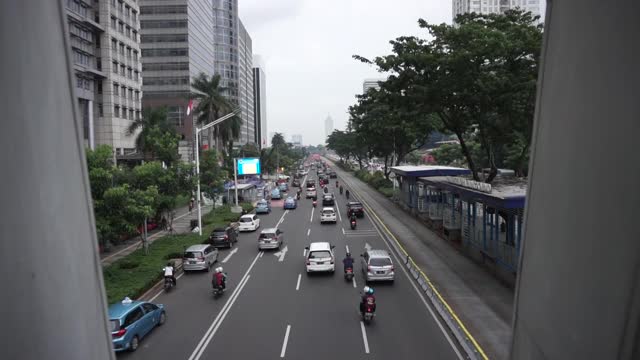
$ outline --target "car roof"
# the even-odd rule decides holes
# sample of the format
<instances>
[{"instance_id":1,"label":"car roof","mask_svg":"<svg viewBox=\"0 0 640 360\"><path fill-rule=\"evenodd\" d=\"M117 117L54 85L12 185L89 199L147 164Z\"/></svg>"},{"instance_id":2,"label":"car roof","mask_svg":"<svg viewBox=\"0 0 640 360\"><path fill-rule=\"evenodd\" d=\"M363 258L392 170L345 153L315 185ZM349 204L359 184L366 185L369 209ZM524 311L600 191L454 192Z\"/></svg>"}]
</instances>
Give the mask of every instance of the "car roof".
<instances>
[{"instance_id":1,"label":"car roof","mask_svg":"<svg viewBox=\"0 0 640 360\"><path fill-rule=\"evenodd\" d=\"M330 210L335 212L335 210L331 207L325 207L321 210L323 211Z\"/></svg>"},{"instance_id":2,"label":"car roof","mask_svg":"<svg viewBox=\"0 0 640 360\"><path fill-rule=\"evenodd\" d=\"M185 252L189 252L202 251L211 245L205 244L195 244L197 245L193 245L186 249Z\"/></svg>"},{"instance_id":3,"label":"car roof","mask_svg":"<svg viewBox=\"0 0 640 360\"><path fill-rule=\"evenodd\" d=\"M313 242L315 243L311 243L309 247L309 252L314 251L331 250L331 248L330 243L326 242Z\"/></svg>"},{"instance_id":4,"label":"car roof","mask_svg":"<svg viewBox=\"0 0 640 360\"><path fill-rule=\"evenodd\" d=\"M385 250L377 249L371 249L367 251L366 251L369 255L369 257L386 258L390 258L390 254Z\"/></svg>"},{"instance_id":5,"label":"car roof","mask_svg":"<svg viewBox=\"0 0 640 360\"><path fill-rule=\"evenodd\" d=\"M215 228L214 228L212 232L218 232L223 231L223 232L227 230L229 228L227 227L217 227Z\"/></svg>"},{"instance_id":6,"label":"car roof","mask_svg":"<svg viewBox=\"0 0 640 360\"><path fill-rule=\"evenodd\" d=\"M262 230L261 233L275 233L277 230L277 228L266 228Z\"/></svg>"},{"instance_id":7,"label":"car roof","mask_svg":"<svg viewBox=\"0 0 640 360\"><path fill-rule=\"evenodd\" d=\"M350 201L346 204L349 206L350 205L362 205L362 203L358 201Z\"/></svg>"},{"instance_id":8,"label":"car roof","mask_svg":"<svg viewBox=\"0 0 640 360\"><path fill-rule=\"evenodd\" d=\"M146 302L142 301L132 301L129 303L123 303L120 301L109 306L108 311L108 315L110 319L120 319L127 315L131 310L140 305Z\"/></svg>"}]
</instances>

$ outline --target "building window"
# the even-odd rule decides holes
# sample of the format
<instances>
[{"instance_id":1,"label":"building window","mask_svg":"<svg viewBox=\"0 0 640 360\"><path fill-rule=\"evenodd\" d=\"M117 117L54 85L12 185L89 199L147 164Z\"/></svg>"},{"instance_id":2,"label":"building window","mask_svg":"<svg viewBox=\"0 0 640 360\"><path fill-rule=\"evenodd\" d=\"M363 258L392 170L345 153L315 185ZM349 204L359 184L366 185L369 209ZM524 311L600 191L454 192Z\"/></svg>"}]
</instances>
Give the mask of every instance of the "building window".
<instances>
[{"instance_id":1,"label":"building window","mask_svg":"<svg viewBox=\"0 0 640 360\"><path fill-rule=\"evenodd\" d=\"M83 79L84 85L84 89L87 90L91 90L91 87L92 81L87 79Z\"/></svg>"},{"instance_id":2,"label":"building window","mask_svg":"<svg viewBox=\"0 0 640 360\"><path fill-rule=\"evenodd\" d=\"M130 88L128 91L128 96L129 94L128 98L131 100L133 100L133 89Z\"/></svg>"},{"instance_id":3,"label":"building window","mask_svg":"<svg viewBox=\"0 0 640 360\"><path fill-rule=\"evenodd\" d=\"M121 12L123 12L124 4L122 1L118 1L118 10Z\"/></svg>"},{"instance_id":4,"label":"building window","mask_svg":"<svg viewBox=\"0 0 640 360\"><path fill-rule=\"evenodd\" d=\"M135 29L134 31L133 29L131 38L135 41L137 42L138 40L138 33Z\"/></svg>"},{"instance_id":5,"label":"building window","mask_svg":"<svg viewBox=\"0 0 640 360\"><path fill-rule=\"evenodd\" d=\"M125 99L126 99L126 88L127 87L123 86L121 88L121 97Z\"/></svg>"},{"instance_id":6,"label":"building window","mask_svg":"<svg viewBox=\"0 0 640 360\"><path fill-rule=\"evenodd\" d=\"M127 77L130 79L132 79L132 70L133 69L129 68L127 70Z\"/></svg>"},{"instance_id":7,"label":"building window","mask_svg":"<svg viewBox=\"0 0 640 360\"><path fill-rule=\"evenodd\" d=\"M142 49L142 55L143 57L147 56L152 57L161 57L184 56L188 55L188 48L161 48L159 49Z\"/></svg>"},{"instance_id":8,"label":"building window","mask_svg":"<svg viewBox=\"0 0 640 360\"><path fill-rule=\"evenodd\" d=\"M111 42L111 47L113 51L117 51L118 43L116 39L112 39Z\"/></svg>"},{"instance_id":9,"label":"building window","mask_svg":"<svg viewBox=\"0 0 640 360\"><path fill-rule=\"evenodd\" d=\"M81 89L83 86L83 79L80 77L76 77L76 87Z\"/></svg>"},{"instance_id":10,"label":"building window","mask_svg":"<svg viewBox=\"0 0 640 360\"><path fill-rule=\"evenodd\" d=\"M124 33L124 24L123 22L119 22L118 25L118 30L120 33Z\"/></svg>"},{"instance_id":11,"label":"building window","mask_svg":"<svg viewBox=\"0 0 640 360\"><path fill-rule=\"evenodd\" d=\"M135 91L135 99L136 101L139 100L140 91L139 93L139 91Z\"/></svg>"},{"instance_id":12,"label":"building window","mask_svg":"<svg viewBox=\"0 0 640 360\"><path fill-rule=\"evenodd\" d=\"M119 95L119 85L117 83L113 83L113 92L115 96Z\"/></svg>"},{"instance_id":13,"label":"building window","mask_svg":"<svg viewBox=\"0 0 640 360\"><path fill-rule=\"evenodd\" d=\"M118 72L118 66L117 62L112 62L112 69L113 73L117 74Z\"/></svg>"},{"instance_id":14,"label":"building window","mask_svg":"<svg viewBox=\"0 0 640 360\"><path fill-rule=\"evenodd\" d=\"M127 119L127 109L126 107L122 107L121 113L121 117L124 119Z\"/></svg>"},{"instance_id":15,"label":"building window","mask_svg":"<svg viewBox=\"0 0 640 360\"><path fill-rule=\"evenodd\" d=\"M133 57L134 61L136 61L137 63L138 59L138 53L137 51L133 51Z\"/></svg>"},{"instance_id":16,"label":"building window","mask_svg":"<svg viewBox=\"0 0 640 360\"><path fill-rule=\"evenodd\" d=\"M138 109L138 111L136 111L136 120L139 120L141 117L141 113Z\"/></svg>"},{"instance_id":17,"label":"building window","mask_svg":"<svg viewBox=\"0 0 640 360\"><path fill-rule=\"evenodd\" d=\"M115 105L114 108L114 117L120 117L120 107L117 105Z\"/></svg>"},{"instance_id":18,"label":"building window","mask_svg":"<svg viewBox=\"0 0 640 360\"><path fill-rule=\"evenodd\" d=\"M187 28L187 20L143 20L141 23L141 28L145 29L162 28Z\"/></svg>"},{"instance_id":19,"label":"building window","mask_svg":"<svg viewBox=\"0 0 640 360\"><path fill-rule=\"evenodd\" d=\"M123 56L125 52L125 49L124 51L125 47L124 43L121 42L119 47L120 51L120 52Z\"/></svg>"},{"instance_id":20,"label":"building window","mask_svg":"<svg viewBox=\"0 0 640 360\"><path fill-rule=\"evenodd\" d=\"M128 26L126 26L126 35L127 37L131 37L131 28Z\"/></svg>"},{"instance_id":21,"label":"building window","mask_svg":"<svg viewBox=\"0 0 640 360\"><path fill-rule=\"evenodd\" d=\"M134 11L132 11L132 18L135 23L137 20L137 13L134 9Z\"/></svg>"},{"instance_id":22,"label":"building window","mask_svg":"<svg viewBox=\"0 0 640 360\"><path fill-rule=\"evenodd\" d=\"M98 114L100 117L104 116L103 109L103 105L102 103L98 103L97 108L98 106Z\"/></svg>"},{"instance_id":23,"label":"building window","mask_svg":"<svg viewBox=\"0 0 640 360\"><path fill-rule=\"evenodd\" d=\"M136 71L134 73L134 78L137 82L139 79L139 73L140 72Z\"/></svg>"},{"instance_id":24,"label":"building window","mask_svg":"<svg viewBox=\"0 0 640 360\"><path fill-rule=\"evenodd\" d=\"M130 109L129 110L129 119L132 120L134 119L134 110Z\"/></svg>"},{"instance_id":25,"label":"building window","mask_svg":"<svg viewBox=\"0 0 640 360\"><path fill-rule=\"evenodd\" d=\"M132 53L132 49L129 47L127 47L127 58L130 59L131 59Z\"/></svg>"},{"instance_id":26,"label":"building window","mask_svg":"<svg viewBox=\"0 0 640 360\"><path fill-rule=\"evenodd\" d=\"M121 69L120 74L123 76L125 76L125 67L124 65L120 65L120 71Z\"/></svg>"},{"instance_id":27,"label":"building window","mask_svg":"<svg viewBox=\"0 0 640 360\"><path fill-rule=\"evenodd\" d=\"M116 18L112 17L111 18L111 28L116 29Z\"/></svg>"},{"instance_id":28,"label":"building window","mask_svg":"<svg viewBox=\"0 0 640 360\"><path fill-rule=\"evenodd\" d=\"M98 94L102 94L103 89L102 88L102 81L99 81L98 79L97 84L97 92Z\"/></svg>"},{"instance_id":29,"label":"building window","mask_svg":"<svg viewBox=\"0 0 640 360\"><path fill-rule=\"evenodd\" d=\"M102 71L102 67L101 58L96 58L96 66L99 71Z\"/></svg>"}]
</instances>

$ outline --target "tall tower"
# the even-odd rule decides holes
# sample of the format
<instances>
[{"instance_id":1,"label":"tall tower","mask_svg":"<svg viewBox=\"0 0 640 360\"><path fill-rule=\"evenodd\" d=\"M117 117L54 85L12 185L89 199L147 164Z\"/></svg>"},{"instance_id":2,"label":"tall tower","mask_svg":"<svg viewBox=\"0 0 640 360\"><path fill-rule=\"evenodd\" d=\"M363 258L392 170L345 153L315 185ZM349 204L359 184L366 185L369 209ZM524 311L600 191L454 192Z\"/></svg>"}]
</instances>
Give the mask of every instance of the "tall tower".
<instances>
[{"instance_id":1,"label":"tall tower","mask_svg":"<svg viewBox=\"0 0 640 360\"><path fill-rule=\"evenodd\" d=\"M326 138L333 132L334 126L333 120L329 114L325 120L325 140L326 142Z\"/></svg>"}]
</instances>

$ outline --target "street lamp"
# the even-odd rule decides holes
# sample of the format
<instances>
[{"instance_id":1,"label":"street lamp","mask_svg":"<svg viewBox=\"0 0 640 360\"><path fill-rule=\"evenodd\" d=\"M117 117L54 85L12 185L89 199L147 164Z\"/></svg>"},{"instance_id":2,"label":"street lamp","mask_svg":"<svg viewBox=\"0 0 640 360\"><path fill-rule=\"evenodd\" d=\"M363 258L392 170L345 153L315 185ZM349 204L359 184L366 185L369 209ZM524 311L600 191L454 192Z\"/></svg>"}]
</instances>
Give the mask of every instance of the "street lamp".
<instances>
[{"instance_id":1,"label":"street lamp","mask_svg":"<svg viewBox=\"0 0 640 360\"><path fill-rule=\"evenodd\" d=\"M201 203L200 199L201 197L200 184L199 173L200 175L199 162L199 152L200 148L199 143L199 133L204 130L206 130L213 126L217 125L226 120L238 114L241 110L237 109L232 112L213 121L201 127L195 127L196 147L195 155L196 165L197 187L197 205L198 221L199 235L202 235Z\"/></svg>"}]
</instances>

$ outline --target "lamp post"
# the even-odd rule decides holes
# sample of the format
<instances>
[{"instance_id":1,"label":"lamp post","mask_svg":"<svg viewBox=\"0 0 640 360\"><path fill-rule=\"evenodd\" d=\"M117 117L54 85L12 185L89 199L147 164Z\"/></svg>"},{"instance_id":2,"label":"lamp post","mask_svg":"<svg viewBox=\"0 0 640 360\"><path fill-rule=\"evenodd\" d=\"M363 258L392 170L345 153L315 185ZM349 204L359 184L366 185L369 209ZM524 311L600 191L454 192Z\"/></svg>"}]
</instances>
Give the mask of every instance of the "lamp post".
<instances>
[{"instance_id":1,"label":"lamp post","mask_svg":"<svg viewBox=\"0 0 640 360\"><path fill-rule=\"evenodd\" d=\"M199 133L213 126L217 125L226 120L238 114L240 109L237 109L232 112L213 121L201 127L196 127L196 146L195 155L196 165L197 187L197 199L196 197L197 207L198 221L199 235L202 235L202 229L201 206L201 198L200 181L199 177L200 173L199 162Z\"/></svg>"}]
</instances>

